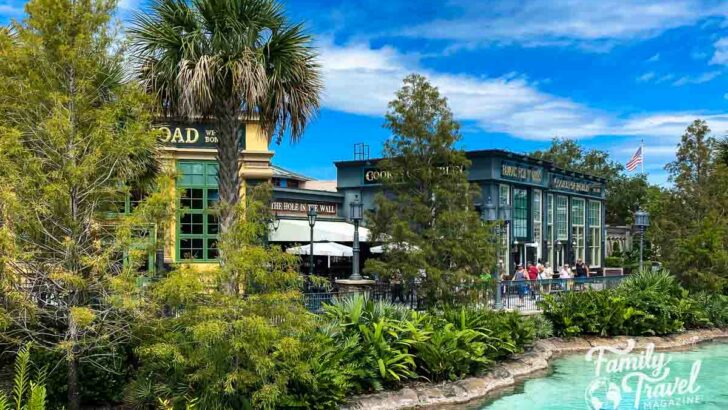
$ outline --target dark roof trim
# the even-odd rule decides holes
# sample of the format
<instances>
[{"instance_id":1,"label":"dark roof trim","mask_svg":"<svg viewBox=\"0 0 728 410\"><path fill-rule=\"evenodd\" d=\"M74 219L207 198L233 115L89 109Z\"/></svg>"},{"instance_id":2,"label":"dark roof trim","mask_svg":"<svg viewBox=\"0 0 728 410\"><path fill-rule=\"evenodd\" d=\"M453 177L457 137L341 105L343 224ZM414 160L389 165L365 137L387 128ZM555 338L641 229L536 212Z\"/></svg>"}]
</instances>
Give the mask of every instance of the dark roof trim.
<instances>
[{"instance_id":1,"label":"dark roof trim","mask_svg":"<svg viewBox=\"0 0 728 410\"><path fill-rule=\"evenodd\" d=\"M472 158L492 156L523 161L536 165L544 166L546 169L558 172L565 175L571 175L602 182L606 182L606 179L598 176L572 171L555 166L552 162L532 157L527 155L499 149L488 149L482 150L465 151L466 157L470 159ZM337 168L341 166L374 165L384 158L374 158L367 160L359 160L339 161L333 162Z\"/></svg>"},{"instance_id":2,"label":"dark roof trim","mask_svg":"<svg viewBox=\"0 0 728 410\"><path fill-rule=\"evenodd\" d=\"M325 196L333 198L341 199L345 198L343 193L329 191L308 189L292 188L277 187L273 187L273 192L292 193L306 195Z\"/></svg>"}]
</instances>

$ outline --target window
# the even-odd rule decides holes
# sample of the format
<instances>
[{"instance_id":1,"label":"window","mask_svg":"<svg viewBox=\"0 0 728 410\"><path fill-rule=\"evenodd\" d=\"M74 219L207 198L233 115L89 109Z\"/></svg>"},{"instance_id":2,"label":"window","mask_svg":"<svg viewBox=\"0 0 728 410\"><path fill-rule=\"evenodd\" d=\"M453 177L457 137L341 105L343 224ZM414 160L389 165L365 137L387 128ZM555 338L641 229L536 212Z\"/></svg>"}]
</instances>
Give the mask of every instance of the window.
<instances>
[{"instance_id":1,"label":"window","mask_svg":"<svg viewBox=\"0 0 728 410\"><path fill-rule=\"evenodd\" d=\"M553 247L554 237L553 225L554 215L554 196L551 194L547 194L546 215L547 220L546 231L546 238L548 242L549 250L545 256L546 261L551 261L550 254Z\"/></svg>"},{"instance_id":2,"label":"window","mask_svg":"<svg viewBox=\"0 0 728 410\"><path fill-rule=\"evenodd\" d=\"M568 198L564 196L557 196L556 211L556 230L557 240L568 240L568 229L567 225L568 211Z\"/></svg>"},{"instance_id":3,"label":"window","mask_svg":"<svg viewBox=\"0 0 728 410\"><path fill-rule=\"evenodd\" d=\"M217 176L218 167L215 161L178 162L178 169L181 175L177 183L177 188L184 191L180 199L180 208L177 221L177 260L211 261L217 259L218 255L217 244L219 228L218 217L214 208L219 201L219 196Z\"/></svg>"},{"instance_id":4,"label":"window","mask_svg":"<svg viewBox=\"0 0 728 410\"><path fill-rule=\"evenodd\" d=\"M528 219L529 215L528 208L528 197L526 189L513 189L513 201L514 205L513 212L513 234L515 238L528 238Z\"/></svg>"},{"instance_id":5,"label":"window","mask_svg":"<svg viewBox=\"0 0 728 410\"><path fill-rule=\"evenodd\" d=\"M539 190L533 190L533 197L532 201L533 205L533 242L537 244L537 259L540 259L541 255L542 243L542 198L542 192Z\"/></svg>"},{"instance_id":6,"label":"window","mask_svg":"<svg viewBox=\"0 0 728 410\"><path fill-rule=\"evenodd\" d=\"M601 203L596 201L589 201L588 215L589 235L589 243L590 265L593 266L601 266Z\"/></svg>"},{"instance_id":7,"label":"window","mask_svg":"<svg viewBox=\"0 0 728 410\"><path fill-rule=\"evenodd\" d=\"M574 255L575 259L585 260L585 240L584 235L585 213L585 203L584 199L574 198L572 200L572 216L571 220L572 226L572 242L576 244L574 251Z\"/></svg>"}]
</instances>

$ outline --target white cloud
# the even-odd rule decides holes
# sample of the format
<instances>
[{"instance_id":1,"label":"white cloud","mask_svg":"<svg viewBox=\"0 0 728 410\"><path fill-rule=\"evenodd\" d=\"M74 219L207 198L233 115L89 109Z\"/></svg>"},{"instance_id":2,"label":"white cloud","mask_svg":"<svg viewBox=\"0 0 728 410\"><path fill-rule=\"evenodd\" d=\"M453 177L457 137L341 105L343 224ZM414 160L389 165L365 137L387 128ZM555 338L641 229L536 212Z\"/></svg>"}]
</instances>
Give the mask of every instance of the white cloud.
<instances>
[{"instance_id":1,"label":"white cloud","mask_svg":"<svg viewBox=\"0 0 728 410\"><path fill-rule=\"evenodd\" d=\"M436 20L402 30L398 33L407 36L435 39L451 40L467 44L502 42L515 42L529 46L548 45L565 45L576 44L599 51L609 49L613 44L626 41L653 37L669 29L694 24L705 17L714 16L728 16L725 4L709 0L675 0L668 2L661 0L650 0L630 2L619 0L585 1L561 0L541 1L537 0L476 2L468 0L456 0L452 3L458 12L454 18Z\"/></svg>"},{"instance_id":2,"label":"white cloud","mask_svg":"<svg viewBox=\"0 0 728 410\"><path fill-rule=\"evenodd\" d=\"M621 118L614 114L600 111L569 99L540 91L535 83L522 76L511 74L500 77L476 77L468 75L444 73L423 69L416 58L402 54L390 47L374 49L363 43L341 46L325 43L320 46L324 78L326 86L323 103L327 108L362 115L381 116L386 112L387 104L401 85L401 80L410 72L419 72L427 76L447 98L452 109L458 119L473 122L484 131L507 133L517 137L534 140L548 140L555 136L582 138L603 135L641 136L677 139L695 118L704 118L716 132L728 131L728 114L708 114L696 112L646 114Z\"/></svg>"},{"instance_id":3,"label":"white cloud","mask_svg":"<svg viewBox=\"0 0 728 410\"><path fill-rule=\"evenodd\" d=\"M676 86L681 86L691 84L700 84L708 82L712 80L721 75L721 71L711 71L695 76L684 76L672 83Z\"/></svg>"},{"instance_id":4,"label":"white cloud","mask_svg":"<svg viewBox=\"0 0 728 410\"><path fill-rule=\"evenodd\" d=\"M657 53L655 54L646 60L646 62L651 63L657 62L659 61L661 56L660 53Z\"/></svg>"},{"instance_id":5,"label":"white cloud","mask_svg":"<svg viewBox=\"0 0 728 410\"><path fill-rule=\"evenodd\" d=\"M715 50L713 55L709 63L717 65L728 65L728 37L723 37L714 43Z\"/></svg>"},{"instance_id":6,"label":"white cloud","mask_svg":"<svg viewBox=\"0 0 728 410\"><path fill-rule=\"evenodd\" d=\"M662 145L648 141L644 145L643 149L645 158L652 158L657 157L661 158L668 157L674 157L677 150L677 144L672 144ZM631 144L623 146L616 151L617 153L630 156L634 154L640 144L635 139Z\"/></svg>"},{"instance_id":7,"label":"white cloud","mask_svg":"<svg viewBox=\"0 0 728 410\"><path fill-rule=\"evenodd\" d=\"M656 75L655 72L651 71L638 76L636 80L639 82L648 82L653 79L654 79Z\"/></svg>"},{"instance_id":8,"label":"white cloud","mask_svg":"<svg viewBox=\"0 0 728 410\"><path fill-rule=\"evenodd\" d=\"M22 15L24 11L22 6L17 6L7 3L0 3L0 16L11 17L17 17Z\"/></svg>"}]
</instances>

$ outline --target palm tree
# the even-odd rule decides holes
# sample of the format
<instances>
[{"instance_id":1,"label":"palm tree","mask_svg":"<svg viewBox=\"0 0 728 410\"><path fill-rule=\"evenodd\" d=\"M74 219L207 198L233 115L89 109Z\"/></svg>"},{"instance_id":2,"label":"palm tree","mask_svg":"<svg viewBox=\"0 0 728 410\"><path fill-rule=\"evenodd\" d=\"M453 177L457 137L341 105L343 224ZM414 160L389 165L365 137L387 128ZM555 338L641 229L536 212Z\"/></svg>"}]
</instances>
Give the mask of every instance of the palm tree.
<instances>
[{"instance_id":1,"label":"palm tree","mask_svg":"<svg viewBox=\"0 0 728 410\"><path fill-rule=\"evenodd\" d=\"M214 122L218 139L219 185L221 203L220 232L227 232L232 223L234 206L239 202L241 186L239 171L240 129L246 120L257 118L271 143L274 138L279 143L285 134L295 143L318 110L322 84L319 67L316 61L317 54L311 46L311 37L304 33L303 24L291 24L283 13L282 6L273 0L152 0L148 13L136 14L131 28L132 48L137 64L137 72L148 91L158 99L163 115L190 119L209 118Z\"/></svg>"}]
</instances>

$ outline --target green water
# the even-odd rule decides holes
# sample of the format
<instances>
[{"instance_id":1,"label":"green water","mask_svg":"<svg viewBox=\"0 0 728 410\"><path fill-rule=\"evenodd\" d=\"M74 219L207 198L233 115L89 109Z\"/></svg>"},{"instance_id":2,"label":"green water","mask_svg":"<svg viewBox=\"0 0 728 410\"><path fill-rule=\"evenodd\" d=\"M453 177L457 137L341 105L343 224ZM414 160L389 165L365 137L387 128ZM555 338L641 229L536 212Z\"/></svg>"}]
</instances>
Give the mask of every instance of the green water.
<instances>
[{"instance_id":1,"label":"green water","mask_svg":"<svg viewBox=\"0 0 728 410\"><path fill-rule=\"evenodd\" d=\"M635 364L633 368L616 369L613 365L607 373L607 362L603 362L597 377L595 362L586 361L584 353L556 359L549 374L542 378L529 380L516 387L511 393L485 403L468 407L472 409L505 410L568 409L673 409L728 410L728 343L709 343L689 350L674 352L656 352L641 364L654 363L652 367ZM641 363L635 360L646 356L645 350L634 350L628 355L604 354L604 359L625 358L636 359L630 363ZM638 389L638 379L642 377L633 373L638 373L650 376L657 369L655 381L644 380L639 400L635 400ZM664 366L659 366L659 353L664 353ZM657 393L673 389L672 396ZM623 378L630 374L625 387ZM682 387L682 391L675 390L676 386ZM690 374L694 375L692 383ZM650 397L648 390L653 392Z\"/></svg>"}]
</instances>

